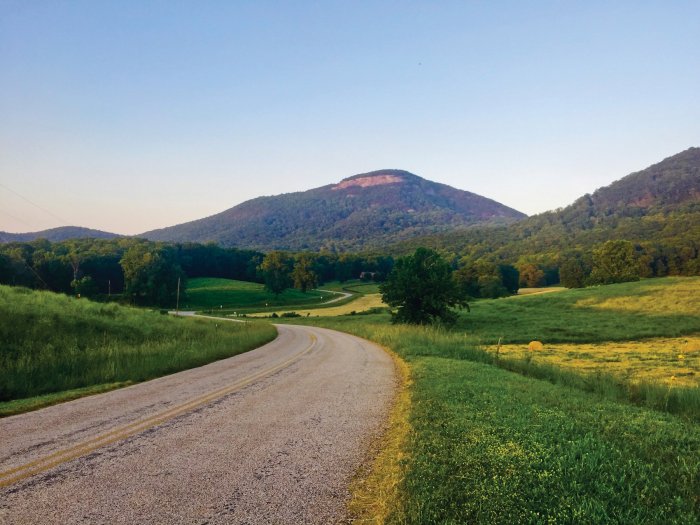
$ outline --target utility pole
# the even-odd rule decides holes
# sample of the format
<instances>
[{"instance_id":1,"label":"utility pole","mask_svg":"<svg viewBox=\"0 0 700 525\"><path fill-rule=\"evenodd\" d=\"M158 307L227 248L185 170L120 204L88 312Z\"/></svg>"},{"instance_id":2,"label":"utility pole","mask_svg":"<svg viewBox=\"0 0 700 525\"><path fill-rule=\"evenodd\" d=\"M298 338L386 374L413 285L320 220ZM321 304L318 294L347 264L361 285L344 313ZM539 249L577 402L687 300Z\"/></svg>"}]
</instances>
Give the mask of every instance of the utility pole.
<instances>
[{"instance_id":1,"label":"utility pole","mask_svg":"<svg viewBox=\"0 0 700 525\"><path fill-rule=\"evenodd\" d=\"M179 304L180 286L180 282L181 278L179 277L178 277L177 289L176 308L176 316L179 315Z\"/></svg>"}]
</instances>

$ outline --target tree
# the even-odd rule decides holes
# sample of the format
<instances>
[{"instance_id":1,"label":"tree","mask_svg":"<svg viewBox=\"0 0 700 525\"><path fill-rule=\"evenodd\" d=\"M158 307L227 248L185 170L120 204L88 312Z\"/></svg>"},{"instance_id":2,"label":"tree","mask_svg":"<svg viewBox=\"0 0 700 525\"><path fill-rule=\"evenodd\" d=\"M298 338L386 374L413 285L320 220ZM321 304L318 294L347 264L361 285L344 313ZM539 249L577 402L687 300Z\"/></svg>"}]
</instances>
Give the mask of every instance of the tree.
<instances>
[{"instance_id":1,"label":"tree","mask_svg":"<svg viewBox=\"0 0 700 525\"><path fill-rule=\"evenodd\" d=\"M520 266L519 270L520 274L520 282L521 286L530 288L543 286L546 284L544 271L534 264L530 263L527 263Z\"/></svg>"},{"instance_id":2,"label":"tree","mask_svg":"<svg viewBox=\"0 0 700 525\"><path fill-rule=\"evenodd\" d=\"M513 266L508 264L502 264L498 267L503 287L511 294L517 294L519 287L519 273L517 269Z\"/></svg>"},{"instance_id":3,"label":"tree","mask_svg":"<svg viewBox=\"0 0 700 525\"><path fill-rule=\"evenodd\" d=\"M562 285L568 288L581 288L586 286L591 272L591 267L590 262L585 259L581 254L573 254L565 257L561 263L560 272L560 281Z\"/></svg>"},{"instance_id":4,"label":"tree","mask_svg":"<svg viewBox=\"0 0 700 525\"><path fill-rule=\"evenodd\" d=\"M315 260L312 254L299 254L295 261L293 270L291 275L294 283L294 287L306 293L307 289L317 286L318 279L316 274L313 269Z\"/></svg>"},{"instance_id":5,"label":"tree","mask_svg":"<svg viewBox=\"0 0 700 525\"><path fill-rule=\"evenodd\" d=\"M517 292L519 273L512 265L498 265L485 260L479 260L475 262L468 262L454 273L454 278L462 293L465 297L478 298L495 298L507 296Z\"/></svg>"},{"instance_id":6,"label":"tree","mask_svg":"<svg viewBox=\"0 0 700 525\"><path fill-rule=\"evenodd\" d=\"M79 279L71 281L71 286L76 294L80 297L92 298L97 295L98 291L97 285L94 281L91 276L85 276Z\"/></svg>"},{"instance_id":7,"label":"tree","mask_svg":"<svg viewBox=\"0 0 700 525\"><path fill-rule=\"evenodd\" d=\"M399 309L392 319L394 323L429 324L438 322L446 324L454 323L457 316L450 308L467 306L466 298L453 278L450 266L437 252L426 248L418 248L413 255L399 258L387 279L380 287L384 302Z\"/></svg>"},{"instance_id":8,"label":"tree","mask_svg":"<svg viewBox=\"0 0 700 525\"><path fill-rule=\"evenodd\" d=\"M140 243L129 248L120 261L124 273L125 283L125 293L138 304L169 306L175 306L179 278L181 281L181 292L185 290L184 273L176 260L175 251L170 247L158 246L151 243Z\"/></svg>"},{"instance_id":9,"label":"tree","mask_svg":"<svg viewBox=\"0 0 700 525\"><path fill-rule=\"evenodd\" d=\"M606 284L639 280L639 258L632 243L624 240L612 240L604 243L593 251L593 268L591 274L590 279L593 284Z\"/></svg>"},{"instance_id":10,"label":"tree","mask_svg":"<svg viewBox=\"0 0 700 525\"><path fill-rule=\"evenodd\" d=\"M259 267L263 277L266 289L277 296L292 285L292 280L290 276L291 270L291 261L286 253L279 251L274 251L265 255L262 262Z\"/></svg>"}]
</instances>

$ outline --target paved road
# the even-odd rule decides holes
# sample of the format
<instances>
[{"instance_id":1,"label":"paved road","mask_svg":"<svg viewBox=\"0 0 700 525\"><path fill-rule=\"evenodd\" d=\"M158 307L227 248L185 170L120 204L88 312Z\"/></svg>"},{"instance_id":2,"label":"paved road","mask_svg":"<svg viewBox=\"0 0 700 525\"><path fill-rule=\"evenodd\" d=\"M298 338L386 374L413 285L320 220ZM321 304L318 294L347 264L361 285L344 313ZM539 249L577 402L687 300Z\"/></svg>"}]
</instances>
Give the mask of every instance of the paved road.
<instances>
[{"instance_id":1,"label":"paved road","mask_svg":"<svg viewBox=\"0 0 700 525\"><path fill-rule=\"evenodd\" d=\"M332 299L319 304L325 305L335 303L343 300L353 295L354 294L342 291L335 291L320 289L315 290L317 291L327 293L336 294L340 294L339 296Z\"/></svg>"},{"instance_id":2,"label":"paved road","mask_svg":"<svg viewBox=\"0 0 700 525\"><path fill-rule=\"evenodd\" d=\"M0 523L332 523L343 518L349 479L367 455L369 441L380 432L393 394L395 378L392 360L377 346L349 335L318 328L279 325L279 338L263 347L238 356L131 387L0 420Z\"/></svg>"}]
</instances>

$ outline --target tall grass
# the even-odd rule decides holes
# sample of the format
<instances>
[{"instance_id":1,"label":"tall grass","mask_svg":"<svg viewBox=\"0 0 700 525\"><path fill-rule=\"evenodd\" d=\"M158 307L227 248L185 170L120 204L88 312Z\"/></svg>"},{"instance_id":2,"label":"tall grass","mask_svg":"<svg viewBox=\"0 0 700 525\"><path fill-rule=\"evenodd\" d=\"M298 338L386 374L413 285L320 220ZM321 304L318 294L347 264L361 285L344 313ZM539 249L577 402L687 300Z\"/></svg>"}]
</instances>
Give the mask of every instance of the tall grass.
<instances>
[{"instance_id":1,"label":"tall grass","mask_svg":"<svg viewBox=\"0 0 700 525\"><path fill-rule=\"evenodd\" d=\"M0 400L9 400L110 383L141 381L204 364L252 349L274 338L275 328L267 324L244 324L193 319L174 318L154 312L108 304L93 303L47 292L0 286Z\"/></svg>"},{"instance_id":2,"label":"tall grass","mask_svg":"<svg viewBox=\"0 0 700 525\"><path fill-rule=\"evenodd\" d=\"M388 324L388 315L370 315L359 318L351 317L311 320L313 324L344 330L374 341L395 351L403 358L438 357L489 364L524 375L548 381L558 385L575 388L600 395L614 400L634 403L649 408L682 416L700 422L700 388L671 385L658 381L627 382L612 373L601 371L591 374L585 374L527 357L500 356L480 346L480 338L442 328L395 325Z\"/></svg>"}]
</instances>

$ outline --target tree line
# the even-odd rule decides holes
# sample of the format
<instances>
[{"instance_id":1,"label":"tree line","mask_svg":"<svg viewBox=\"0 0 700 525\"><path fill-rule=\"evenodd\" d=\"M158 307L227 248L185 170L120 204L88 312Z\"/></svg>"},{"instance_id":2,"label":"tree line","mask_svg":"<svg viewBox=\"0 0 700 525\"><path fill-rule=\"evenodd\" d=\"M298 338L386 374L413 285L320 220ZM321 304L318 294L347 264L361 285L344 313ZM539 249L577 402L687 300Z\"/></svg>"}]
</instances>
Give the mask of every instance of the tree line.
<instances>
[{"instance_id":1,"label":"tree line","mask_svg":"<svg viewBox=\"0 0 700 525\"><path fill-rule=\"evenodd\" d=\"M277 294L293 287L305 292L326 282L363 278L382 283L388 278L395 264L393 256L377 254L349 254L274 251L266 254L258 251L221 247L215 244L154 242L135 238L113 239L76 239L52 243L46 240L0 245L0 283L40 289L92 298L111 298L137 305L172 307L175 303L179 281L181 295L186 294L187 278L216 277L263 283L270 292ZM554 253L548 252L521 255L509 263L503 254L489 254L475 259L471 254L460 257L446 250L436 251L451 269L456 284L467 299L504 297L516 293L520 287L538 287L559 284L571 288L671 275L700 275L700 243L689 239L678 245L611 240L600 243L589 249L576 247Z\"/></svg>"},{"instance_id":2,"label":"tree line","mask_svg":"<svg viewBox=\"0 0 700 525\"><path fill-rule=\"evenodd\" d=\"M51 243L46 240L0 244L0 283L101 299L110 298L135 305L169 307L175 306L179 280L181 295L186 294L187 278L216 277L262 283L273 293L278 294L291 287L305 291L329 281L345 281L363 276L378 282L384 280L393 267L394 261L391 256L351 254L272 252L265 254L258 251L233 248L223 248L215 244L154 242L135 238L113 239L77 239Z\"/></svg>"}]
</instances>

